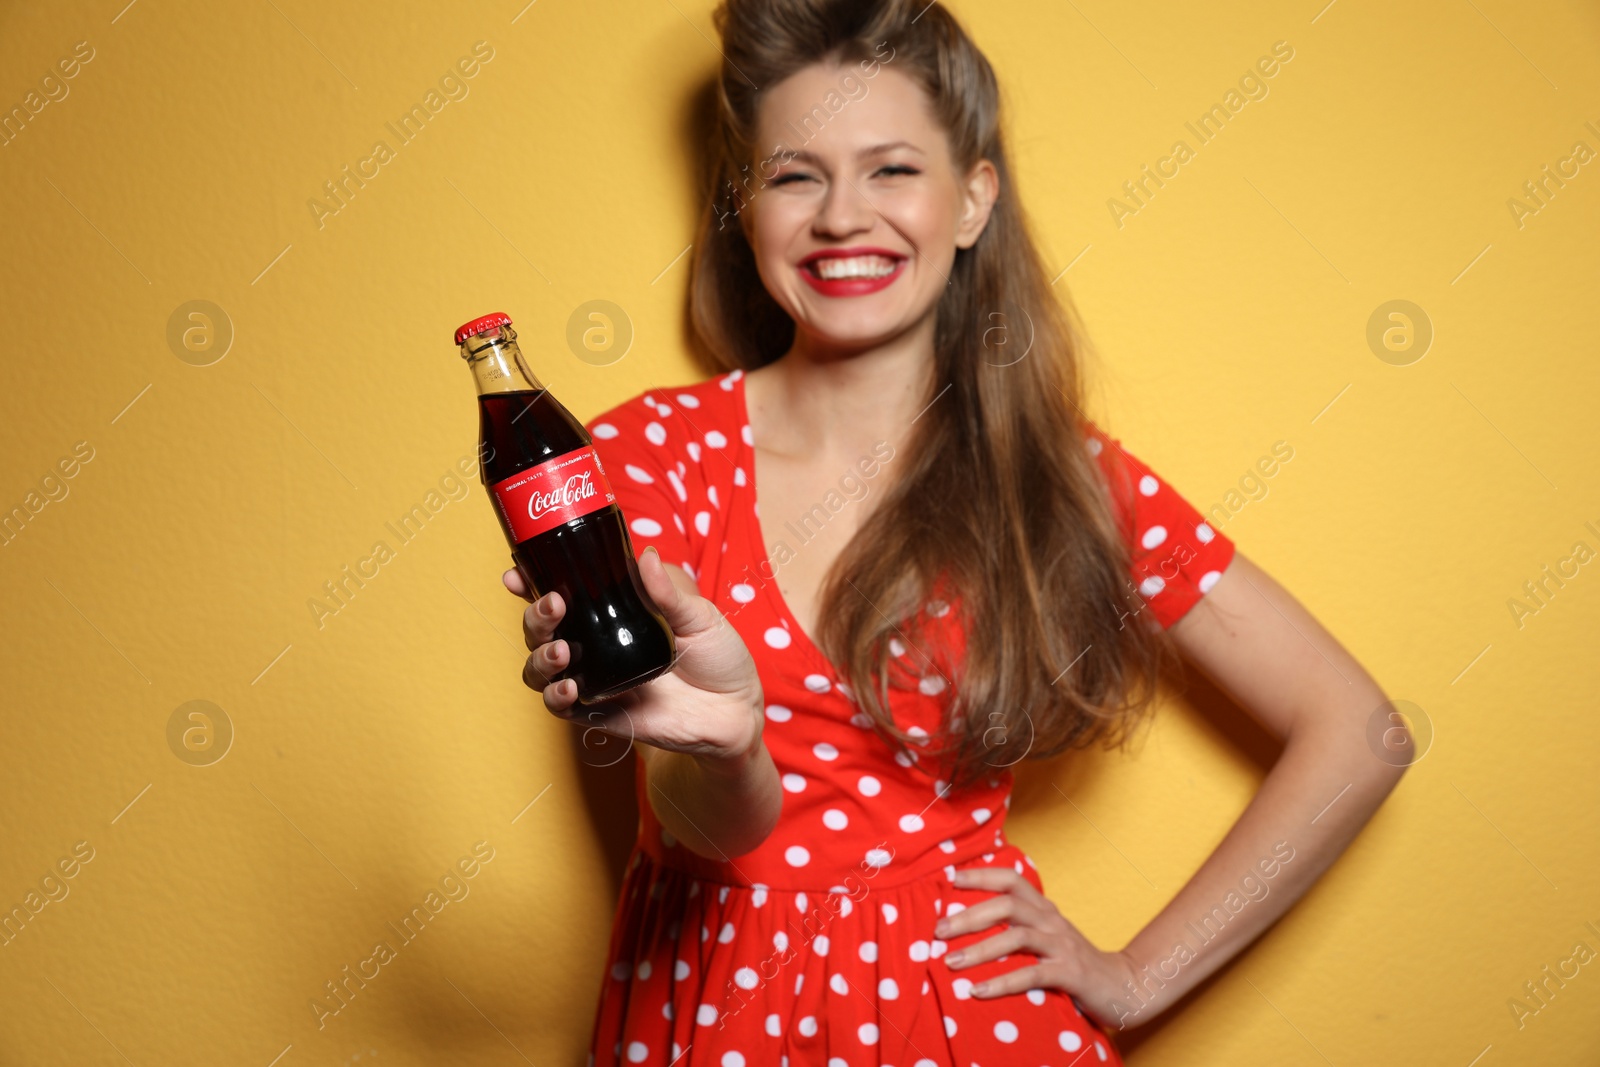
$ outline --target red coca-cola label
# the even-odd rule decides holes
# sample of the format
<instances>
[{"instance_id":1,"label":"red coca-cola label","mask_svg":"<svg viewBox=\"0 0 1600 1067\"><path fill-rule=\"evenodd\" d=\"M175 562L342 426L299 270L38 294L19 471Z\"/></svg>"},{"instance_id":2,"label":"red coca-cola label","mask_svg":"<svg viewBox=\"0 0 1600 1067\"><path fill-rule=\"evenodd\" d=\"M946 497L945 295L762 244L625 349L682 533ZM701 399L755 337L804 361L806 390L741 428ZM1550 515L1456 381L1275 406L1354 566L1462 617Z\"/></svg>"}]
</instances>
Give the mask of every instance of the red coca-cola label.
<instances>
[{"instance_id":1,"label":"red coca-cola label","mask_svg":"<svg viewBox=\"0 0 1600 1067\"><path fill-rule=\"evenodd\" d=\"M615 499L595 450L589 446L553 458L492 485L491 491L518 543L612 504Z\"/></svg>"}]
</instances>

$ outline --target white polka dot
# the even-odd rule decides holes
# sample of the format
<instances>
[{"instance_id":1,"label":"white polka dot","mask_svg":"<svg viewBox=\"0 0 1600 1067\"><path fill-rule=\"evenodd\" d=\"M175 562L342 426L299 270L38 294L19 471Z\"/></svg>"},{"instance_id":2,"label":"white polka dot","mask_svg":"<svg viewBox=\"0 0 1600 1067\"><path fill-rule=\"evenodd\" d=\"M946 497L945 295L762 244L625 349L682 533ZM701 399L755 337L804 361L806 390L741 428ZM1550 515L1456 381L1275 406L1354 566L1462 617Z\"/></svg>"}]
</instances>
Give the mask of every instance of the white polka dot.
<instances>
[{"instance_id":1,"label":"white polka dot","mask_svg":"<svg viewBox=\"0 0 1600 1067\"><path fill-rule=\"evenodd\" d=\"M927 941L921 940L913 941L909 948L909 954L912 961L917 962L926 962L930 957L930 947Z\"/></svg>"},{"instance_id":2,"label":"white polka dot","mask_svg":"<svg viewBox=\"0 0 1600 1067\"><path fill-rule=\"evenodd\" d=\"M791 845L785 851L785 859L788 864L795 867L802 867L810 862L810 853L805 847L798 845Z\"/></svg>"},{"instance_id":3,"label":"white polka dot","mask_svg":"<svg viewBox=\"0 0 1600 1067\"><path fill-rule=\"evenodd\" d=\"M740 432L741 438L745 444L753 446L753 434L750 426L747 424L742 426Z\"/></svg>"},{"instance_id":4,"label":"white polka dot","mask_svg":"<svg viewBox=\"0 0 1600 1067\"><path fill-rule=\"evenodd\" d=\"M910 768L915 761L915 756L903 750L895 753L893 757L896 763L903 767Z\"/></svg>"},{"instance_id":5,"label":"white polka dot","mask_svg":"<svg viewBox=\"0 0 1600 1067\"><path fill-rule=\"evenodd\" d=\"M876 777L869 775L863 775L858 779L857 788L862 795L870 797L878 795L881 791L881 783Z\"/></svg>"},{"instance_id":6,"label":"white polka dot","mask_svg":"<svg viewBox=\"0 0 1600 1067\"><path fill-rule=\"evenodd\" d=\"M904 644L897 638L891 637L888 642L888 646L892 656L897 658L905 655L906 650Z\"/></svg>"},{"instance_id":7,"label":"white polka dot","mask_svg":"<svg viewBox=\"0 0 1600 1067\"><path fill-rule=\"evenodd\" d=\"M897 982L892 978L882 978L878 985L878 994L881 999L888 1000L898 999L899 993Z\"/></svg>"},{"instance_id":8,"label":"white polka dot","mask_svg":"<svg viewBox=\"0 0 1600 1067\"><path fill-rule=\"evenodd\" d=\"M858 1037L861 1043L865 1045L869 1045L876 1044L879 1039L879 1029L876 1024L870 1023L863 1023L858 1028Z\"/></svg>"},{"instance_id":9,"label":"white polka dot","mask_svg":"<svg viewBox=\"0 0 1600 1067\"><path fill-rule=\"evenodd\" d=\"M645 434L648 440L652 443L659 446L663 444L667 437L665 429L657 422L652 421L645 427Z\"/></svg>"},{"instance_id":10,"label":"white polka dot","mask_svg":"<svg viewBox=\"0 0 1600 1067\"><path fill-rule=\"evenodd\" d=\"M713 1006L708 1004L700 1004L696 1013L696 1021L699 1025L708 1026L716 1022L718 1015L717 1009Z\"/></svg>"},{"instance_id":11,"label":"white polka dot","mask_svg":"<svg viewBox=\"0 0 1600 1067\"><path fill-rule=\"evenodd\" d=\"M881 906L882 913L885 923L892 924L897 921L898 915L898 910L894 904L885 902Z\"/></svg>"},{"instance_id":12,"label":"white polka dot","mask_svg":"<svg viewBox=\"0 0 1600 1067\"><path fill-rule=\"evenodd\" d=\"M1210 571L1202 576L1198 584L1198 588L1202 594L1208 593L1221 577L1223 575L1218 571Z\"/></svg>"},{"instance_id":13,"label":"white polka dot","mask_svg":"<svg viewBox=\"0 0 1600 1067\"><path fill-rule=\"evenodd\" d=\"M675 1018L675 1007L673 1002L669 1000L662 1004L662 1013L663 1017L670 1021Z\"/></svg>"},{"instance_id":14,"label":"white polka dot","mask_svg":"<svg viewBox=\"0 0 1600 1067\"><path fill-rule=\"evenodd\" d=\"M845 812L838 809L830 808L823 813L822 820L825 826L831 830L840 831L845 829L848 825L848 818Z\"/></svg>"},{"instance_id":15,"label":"white polka dot","mask_svg":"<svg viewBox=\"0 0 1600 1067\"><path fill-rule=\"evenodd\" d=\"M709 447L715 449L721 449L726 447L728 443L726 436L719 431L715 430L711 430L704 435L705 444Z\"/></svg>"},{"instance_id":16,"label":"white polka dot","mask_svg":"<svg viewBox=\"0 0 1600 1067\"><path fill-rule=\"evenodd\" d=\"M892 853L884 849L873 848L865 854L864 861L867 865L876 868L887 866L892 860Z\"/></svg>"},{"instance_id":17,"label":"white polka dot","mask_svg":"<svg viewBox=\"0 0 1600 1067\"><path fill-rule=\"evenodd\" d=\"M1141 495L1147 496L1153 496L1159 490L1159 483L1157 479L1151 475L1147 474L1142 476L1138 484L1138 488Z\"/></svg>"},{"instance_id":18,"label":"white polka dot","mask_svg":"<svg viewBox=\"0 0 1600 1067\"><path fill-rule=\"evenodd\" d=\"M806 675L804 682L807 689L815 694L823 694L829 692L831 688L831 684L825 676L815 673Z\"/></svg>"},{"instance_id":19,"label":"white polka dot","mask_svg":"<svg viewBox=\"0 0 1600 1067\"><path fill-rule=\"evenodd\" d=\"M850 987L842 974L836 973L831 976L829 982L829 986L835 993L843 995L848 993Z\"/></svg>"},{"instance_id":20,"label":"white polka dot","mask_svg":"<svg viewBox=\"0 0 1600 1067\"><path fill-rule=\"evenodd\" d=\"M717 938L718 942L724 944L732 942L736 936L736 930L734 926L731 922L726 922L721 929Z\"/></svg>"},{"instance_id":21,"label":"white polka dot","mask_svg":"<svg viewBox=\"0 0 1600 1067\"><path fill-rule=\"evenodd\" d=\"M767 629L763 635L765 643L771 648L780 650L788 647L791 643L791 637L788 631L780 626L775 626Z\"/></svg>"},{"instance_id":22,"label":"white polka dot","mask_svg":"<svg viewBox=\"0 0 1600 1067\"><path fill-rule=\"evenodd\" d=\"M1001 1020L995 1023L993 1030L995 1036L1000 1042L1008 1044L1013 1043L1018 1039L1019 1031L1015 1024L1006 1020Z\"/></svg>"},{"instance_id":23,"label":"white polka dot","mask_svg":"<svg viewBox=\"0 0 1600 1067\"><path fill-rule=\"evenodd\" d=\"M1075 1031L1063 1030L1058 1034L1058 1042L1064 1051L1073 1052L1079 1050L1082 1046L1082 1039Z\"/></svg>"},{"instance_id":24,"label":"white polka dot","mask_svg":"<svg viewBox=\"0 0 1600 1067\"><path fill-rule=\"evenodd\" d=\"M929 602L926 607L929 614L934 617L939 618L943 617L949 612L950 608L948 602L938 599Z\"/></svg>"},{"instance_id":25,"label":"white polka dot","mask_svg":"<svg viewBox=\"0 0 1600 1067\"><path fill-rule=\"evenodd\" d=\"M627 475L636 482L643 484L653 484L654 478L650 473L639 467L632 464L625 464L624 468Z\"/></svg>"},{"instance_id":26,"label":"white polka dot","mask_svg":"<svg viewBox=\"0 0 1600 1067\"><path fill-rule=\"evenodd\" d=\"M801 792L806 788L807 782L804 777L796 773L791 772L783 775L781 779L781 784L786 791L793 793L797 793Z\"/></svg>"},{"instance_id":27,"label":"white polka dot","mask_svg":"<svg viewBox=\"0 0 1600 1067\"><path fill-rule=\"evenodd\" d=\"M819 742L813 746L813 753L819 760L830 761L837 759L840 751L833 745L826 742Z\"/></svg>"},{"instance_id":28,"label":"white polka dot","mask_svg":"<svg viewBox=\"0 0 1600 1067\"><path fill-rule=\"evenodd\" d=\"M769 1036L777 1037L781 1036L782 1030L780 1015L773 1013L767 1016L765 1022L765 1027L766 1031Z\"/></svg>"},{"instance_id":29,"label":"white polka dot","mask_svg":"<svg viewBox=\"0 0 1600 1067\"><path fill-rule=\"evenodd\" d=\"M956 850L956 846L953 840L947 839L939 843L940 850L948 854L952 853Z\"/></svg>"},{"instance_id":30,"label":"white polka dot","mask_svg":"<svg viewBox=\"0 0 1600 1067\"><path fill-rule=\"evenodd\" d=\"M808 900L807 894L803 891L797 893L794 899L795 906L799 912L805 912L807 908Z\"/></svg>"},{"instance_id":31,"label":"white polka dot","mask_svg":"<svg viewBox=\"0 0 1600 1067\"><path fill-rule=\"evenodd\" d=\"M756 595L755 589L747 583L737 583L731 587L730 594L735 601L744 604L753 601Z\"/></svg>"},{"instance_id":32,"label":"white polka dot","mask_svg":"<svg viewBox=\"0 0 1600 1067\"><path fill-rule=\"evenodd\" d=\"M799 1020L797 1027L799 1033L803 1036L809 1037L815 1035L818 1030L818 1024L815 1016L806 1016Z\"/></svg>"},{"instance_id":33,"label":"white polka dot","mask_svg":"<svg viewBox=\"0 0 1600 1067\"><path fill-rule=\"evenodd\" d=\"M831 944L830 939L825 935L819 935L814 938L812 943L815 953L819 956L827 957Z\"/></svg>"},{"instance_id":34,"label":"white polka dot","mask_svg":"<svg viewBox=\"0 0 1600 1067\"><path fill-rule=\"evenodd\" d=\"M947 1037L954 1036L958 1029L956 1021L954 1018L944 1015L943 1020Z\"/></svg>"},{"instance_id":35,"label":"white polka dot","mask_svg":"<svg viewBox=\"0 0 1600 1067\"><path fill-rule=\"evenodd\" d=\"M659 522L647 517L641 517L633 520L629 525L633 532L645 537L653 537L658 536L662 533L663 529Z\"/></svg>"},{"instance_id":36,"label":"white polka dot","mask_svg":"<svg viewBox=\"0 0 1600 1067\"><path fill-rule=\"evenodd\" d=\"M899 826L902 831L908 833L914 833L924 829L924 821L920 815L914 814L908 814L901 817L899 821Z\"/></svg>"},{"instance_id":37,"label":"white polka dot","mask_svg":"<svg viewBox=\"0 0 1600 1067\"><path fill-rule=\"evenodd\" d=\"M709 502L715 507L720 507L718 494L715 486L708 486L706 491Z\"/></svg>"},{"instance_id":38,"label":"white polka dot","mask_svg":"<svg viewBox=\"0 0 1600 1067\"><path fill-rule=\"evenodd\" d=\"M633 1063L639 1063L644 1061L648 1057L649 1053L648 1047L644 1043L637 1041L629 1042L627 1049L627 1059Z\"/></svg>"},{"instance_id":39,"label":"white polka dot","mask_svg":"<svg viewBox=\"0 0 1600 1067\"><path fill-rule=\"evenodd\" d=\"M746 485L747 481L747 477L742 467L736 467L734 474L734 485L741 487Z\"/></svg>"},{"instance_id":40,"label":"white polka dot","mask_svg":"<svg viewBox=\"0 0 1600 1067\"><path fill-rule=\"evenodd\" d=\"M1043 989L1031 989L1026 991L1025 995L1029 1002L1037 1006L1042 1006L1046 1000L1046 995Z\"/></svg>"},{"instance_id":41,"label":"white polka dot","mask_svg":"<svg viewBox=\"0 0 1600 1067\"><path fill-rule=\"evenodd\" d=\"M952 984L952 991L957 1000L962 1000L969 999L971 995L971 991L973 983L969 978L961 977L954 980Z\"/></svg>"},{"instance_id":42,"label":"white polka dot","mask_svg":"<svg viewBox=\"0 0 1600 1067\"><path fill-rule=\"evenodd\" d=\"M946 916L953 916L960 913L966 909L966 905L961 902L957 901L950 904L946 912Z\"/></svg>"},{"instance_id":43,"label":"white polka dot","mask_svg":"<svg viewBox=\"0 0 1600 1067\"><path fill-rule=\"evenodd\" d=\"M759 976L754 969L747 967L741 967L734 973L734 982L742 989L754 989L759 983Z\"/></svg>"},{"instance_id":44,"label":"white polka dot","mask_svg":"<svg viewBox=\"0 0 1600 1067\"><path fill-rule=\"evenodd\" d=\"M945 679L938 675L923 676L918 684L919 691L928 696L935 696L944 691L947 686Z\"/></svg>"},{"instance_id":45,"label":"white polka dot","mask_svg":"<svg viewBox=\"0 0 1600 1067\"><path fill-rule=\"evenodd\" d=\"M1215 532L1207 523L1201 523L1195 527L1195 533L1197 538L1202 544L1209 543L1215 538Z\"/></svg>"},{"instance_id":46,"label":"white polka dot","mask_svg":"<svg viewBox=\"0 0 1600 1067\"><path fill-rule=\"evenodd\" d=\"M1159 576L1152 575L1148 577L1139 585L1139 593L1146 598L1153 597L1161 592L1165 587L1165 581Z\"/></svg>"},{"instance_id":47,"label":"white polka dot","mask_svg":"<svg viewBox=\"0 0 1600 1067\"><path fill-rule=\"evenodd\" d=\"M631 969L630 964L626 961L617 961L612 967L610 972L613 978L617 980L626 980L629 976Z\"/></svg>"},{"instance_id":48,"label":"white polka dot","mask_svg":"<svg viewBox=\"0 0 1600 1067\"><path fill-rule=\"evenodd\" d=\"M989 808L979 807L972 812L972 818L980 825L985 823L992 817L992 813Z\"/></svg>"},{"instance_id":49,"label":"white polka dot","mask_svg":"<svg viewBox=\"0 0 1600 1067\"><path fill-rule=\"evenodd\" d=\"M697 442L691 441L687 443L686 450L691 459L696 463L700 462L702 454L701 445Z\"/></svg>"},{"instance_id":50,"label":"white polka dot","mask_svg":"<svg viewBox=\"0 0 1600 1067\"><path fill-rule=\"evenodd\" d=\"M675 525L680 532L681 533L686 533L686 528L681 518L678 514L674 513L672 517ZM686 569L688 569L688 565L686 562L684 565Z\"/></svg>"},{"instance_id":51,"label":"white polka dot","mask_svg":"<svg viewBox=\"0 0 1600 1067\"><path fill-rule=\"evenodd\" d=\"M700 407L700 402L698 398L692 394L680 393L674 397L680 405L687 408L694 409Z\"/></svg>"},{"instance_id":52,"label":"white polka dot","mask_svg":"<svg viewBox=\"0 0 1600 1067\"><path fill-rule=\"evenodd\" d=\"M1098 1057L1102 1062L1106 1061L1108 1057L1106 1050L1100 1042L1096 1041L1095 1044L1095 1050Z\"/></svg>"},{"instance_id":53,"label":"white polka dot","mask_svg":"<svg viewBox=\"0 0 1600 1067\"><path fill-rule=\"evenodd\" d=\"M693 523L696 530L701 536L706 536L709 532L711 517L709 513L705 511L699 511L694 516Z\"/></svg>"},{"instance_id":54,"label":"white polka dot","mask_svg":"<svg viewBox=\"0 0 1600 1067\"><path fill-rule=\"evenodd\" d=\"M667 478L673 489L676 495L680 501L687 501L688 495L679 475L676 472L668 470L667 473Z\"/></svg>"},{"instance_id":55,"label":"white polka dot","mask_svg":"<svg viewBox=\"0 0 1600 1067\"><path fill-rule=\"evenodd\" d=\"M690 964L681 959L675 961L674 970L674 981L680 981L687 977L691 972Z\"/></svg>"},{"instance_id":56,"label":"white polka dot","mask_svg":"<svg viewBox=\"0 0 1600 1067\"><path fill-rule=\"evenodd\" d=\"M786 951L789 943L787 933L780 930L773 934L773 943L776 950L781 953Z\"/></svg>"},{"instance_id":57,"label":"white polka dot","mask_svg":"<svg viewBox=\"0 0 1600 1067\"><path fill-rule=\"evenodd\" d=\"M1156 525L1146 530L1141 539L1142 546L1146 549L1153 549L1166 541L1167 537L1167 531L1164 526Z\"/></svg>"},{"instance_id":58,"label":"white polka dot","mask_svg":"<svg viewBox=\"0 0 1600 1067\"><path fill-rule=\"evenodd\" d=\"M745 1067L747 1061L741 1052L731 1050L723 1054L720 1061L722 1067Z\"/></svg>"},{"instance_id":59,"label":"white polka dot","mask_svg":"<svg viewBox=\"0 0 1600 1067\"><path fill-rule=\"evenodd\" d=\"M605 440L616 438L619 432L615 426L609 423L604 422L595 424L591 432L593 437Z\"/></svg>"},{"instance_id":60,"label":"white polka dot","mask_svg":"<svg viewBox=\"0 0 1600 1067\"><path fill-rule=\"evenodd\" d=\"M1098 438L1090 437L1086 442L1088 450L1092 455L1097 456L1101 453L1103 447L1102 443Z\"/></svg>"},{"instance_id":61,"label":"white polka dot","mask_svg":"<svg viewBox=\"0 0 1600 1067\"><path fill-rule=\"evenodd\" d=\"M765 710L765 716L767 721L778 722L786 722L790 720L792 716L792 710L781 705L768 705Z\"/></svg>"},{"instance_id":62,"label":"white polka dot","mask_svg":"<svg viewBox=\"0 0 1600 1067\"><path fill-rule=\"evenodd\" d=\"M858 954L861 960L868 963L876 962L878 958L878 947L876 942L868 940L861 943L858 947Z\"/></svg>"},{"instance_id":63,"label":"white polka dot","mask_svg":"<svg viewBox=\"0 0 1600 1067\"><path fill-rule=\"evenodd\" d=\"M852 725L862 729L873 729L874 725L874 721L870 715L864 712L855 712L849 720Z\"/></svg>"}]
</instances>

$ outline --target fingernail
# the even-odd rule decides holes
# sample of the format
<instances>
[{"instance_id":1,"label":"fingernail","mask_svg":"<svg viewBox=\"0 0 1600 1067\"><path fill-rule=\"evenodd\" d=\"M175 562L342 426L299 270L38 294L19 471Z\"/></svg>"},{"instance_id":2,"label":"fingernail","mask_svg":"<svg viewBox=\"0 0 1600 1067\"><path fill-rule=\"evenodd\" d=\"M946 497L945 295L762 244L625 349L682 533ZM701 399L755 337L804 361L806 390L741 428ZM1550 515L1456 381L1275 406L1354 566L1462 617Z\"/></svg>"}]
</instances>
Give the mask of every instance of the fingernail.
<instances>
[{"instance_id":1,"label":"fingernail","mask_svg":"<svg viewBox=\"0 0 1600 1067\"><path fill-rule=\"evenodd\" d=\"M955 951L947 954L945 958L948 966L955 967L960 966L964 958L964 953L960 951Z\"/></svg>"},{"instance_id":2,"label":"fingernail","mask_svg":"<svg viewBox=\"0 0 1600 1067\"><path fill-rule=\"evenodd\" d=\"M986 995L990 989L988 982L982 982L974 985L971 990L974 995Z\"/></svg>"},{"instance_id":3,"label":"fingernail","mask_svg":"<svg viewBox=\"0 0 1600 1067\"><path fill-rule=\"evenodd\" d=\"M950 931L946 920L941 919L935 924L934 931L935 935L939 938L944 939Z\"/></svg>"}]
</instances>

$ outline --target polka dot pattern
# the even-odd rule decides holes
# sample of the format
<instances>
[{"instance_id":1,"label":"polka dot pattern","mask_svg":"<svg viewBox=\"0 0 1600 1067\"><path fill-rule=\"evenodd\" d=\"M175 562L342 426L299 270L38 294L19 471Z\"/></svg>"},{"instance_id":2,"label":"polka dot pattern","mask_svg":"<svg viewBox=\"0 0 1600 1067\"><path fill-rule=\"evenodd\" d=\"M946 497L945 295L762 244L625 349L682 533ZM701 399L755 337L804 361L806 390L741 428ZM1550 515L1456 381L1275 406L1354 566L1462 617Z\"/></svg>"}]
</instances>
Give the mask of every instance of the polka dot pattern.
<instances>
[{"instance_id":1,"label":"polka dot pattern","mask_svg":"<svg viewBox=\"0 0 1600 1067\"><path fill-rule=\"evenodd\" d=\"M972 995L972 984L1027 963L1027 952L953 972L943 961L948 951L984 940L993 930L944 941L933 937L934 922L994 895L953 886L948 874L959 867L992 866L1014 870L1043 893L1034 864L1004 837L1013 778L1006 770L957 792L918 760L953 708L963 643L961 599L937 587L923 603L915 639L891 639L888 651L910 672L906 688L891 690L890 712L911 738L907 747L891 746L789 610L774 579L783 530L763 531L758 510L753 442L740 371L697 384L635 396L589 424L637 554L651 547L688 574L740 635L757 664L766 698L764 739L779 771L785 804L778 825L761 846L730 861L702 857L672 839L645 801L643 766L636 762L641 831L625 875L591 1045L597 1067L642 1063L666 1067L682 1052L684 1066L827 1063L835 1067L968 1067L978 1064L1122 1064L1111 1041L1057 989L992 1000ZM1088 423L1084 442L1101 471L1133 562L1128 606L1169 627L1222 579L1234 552L1230 540L1112 438Z\"/></svg>"}]
</instances>

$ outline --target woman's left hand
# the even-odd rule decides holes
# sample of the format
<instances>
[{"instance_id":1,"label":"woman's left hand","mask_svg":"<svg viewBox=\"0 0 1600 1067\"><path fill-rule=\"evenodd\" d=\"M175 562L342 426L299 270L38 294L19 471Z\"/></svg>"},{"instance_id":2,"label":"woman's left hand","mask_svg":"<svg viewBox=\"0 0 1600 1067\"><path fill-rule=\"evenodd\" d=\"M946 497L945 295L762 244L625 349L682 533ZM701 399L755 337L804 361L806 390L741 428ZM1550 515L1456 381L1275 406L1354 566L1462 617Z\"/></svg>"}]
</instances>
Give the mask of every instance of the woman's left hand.
<instances>
[{"instance_id":1,"label":"woman's left hand","mask_svg":"<svg viewBox=\"0 0 1600 1067\"><path fill-rule=\"evenodd\" d=\"M957 971L1020 951L1032 953L1038 961L974 985L971 995L985 999L1041 988L1061 989L1073 997L1082 1012L1103 1029L1122 1029L1126 1014L1113 1010L1116 1002L1128 1003L1127 983L1136 979L1137 967L1124 953L1102 951L1089 942L1032 884L1011 867L976 867L955 870L952 883L959 888L996 891L997 895L941 918L935 926L935 936L946 941L1006 923L1010 926L985 939L945 953L945 963Z\"/></svg>"}]
</instances>

